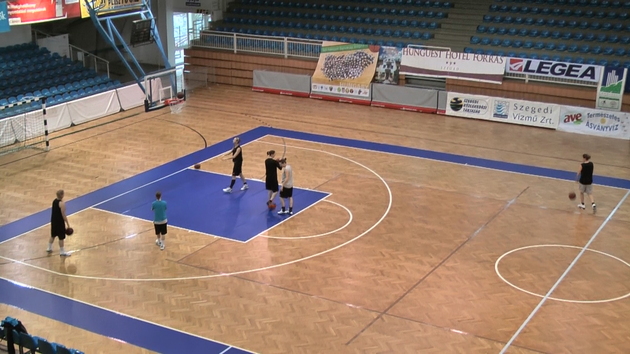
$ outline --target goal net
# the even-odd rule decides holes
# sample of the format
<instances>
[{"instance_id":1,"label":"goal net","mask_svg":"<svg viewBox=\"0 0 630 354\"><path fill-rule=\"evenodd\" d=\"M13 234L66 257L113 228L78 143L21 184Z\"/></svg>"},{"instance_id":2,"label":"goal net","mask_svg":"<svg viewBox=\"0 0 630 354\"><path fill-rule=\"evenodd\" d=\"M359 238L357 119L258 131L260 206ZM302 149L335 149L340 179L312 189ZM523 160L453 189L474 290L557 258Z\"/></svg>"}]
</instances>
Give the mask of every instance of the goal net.
<instances>
[{"instance_id":1,"label":"goal net","mask_svg":"<svg viewBox=\"0 0 630 354\"><path fill-rule=\"evenodd\" d=\"M46 113L45 98L33 97L26 97L19 101L4 106L0 106L0 156L9 153L29 148L33 148L48 151L49 147L48 132Z\"/></svg>"},{"instance_id":2,"label":"goal net","mask_svg":"<svg viewBox=\"0 0 630 354\"><path fill-rule=\"evenodd\" d=\"M184 76L184 66L180 65L175 67L148 74L144 77L145 101L145 111L149 111L166 107L171 107L175 104L184 105L186 98L186 90Z\"/></svg>"}]
</instances>

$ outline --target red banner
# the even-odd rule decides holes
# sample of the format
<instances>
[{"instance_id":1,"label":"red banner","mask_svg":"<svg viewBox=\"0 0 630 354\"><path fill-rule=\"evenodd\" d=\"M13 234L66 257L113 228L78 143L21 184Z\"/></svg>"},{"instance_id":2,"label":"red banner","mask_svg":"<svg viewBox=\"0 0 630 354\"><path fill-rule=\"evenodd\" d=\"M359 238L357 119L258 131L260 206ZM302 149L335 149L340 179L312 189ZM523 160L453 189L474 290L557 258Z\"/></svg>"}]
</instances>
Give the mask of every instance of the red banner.
<instances>
[{"instance_id":1,"label":"red banner","mask_svg":"<svg viewBox=\"0 0 630 354\"><path fill-rule=\"evenodd\" d=\"M10 25L16 25L50 21L81 16L80 4L78 0L68 0L64 2L64 0L8 0L7 5Z\"/></svg>"}]
</instances>

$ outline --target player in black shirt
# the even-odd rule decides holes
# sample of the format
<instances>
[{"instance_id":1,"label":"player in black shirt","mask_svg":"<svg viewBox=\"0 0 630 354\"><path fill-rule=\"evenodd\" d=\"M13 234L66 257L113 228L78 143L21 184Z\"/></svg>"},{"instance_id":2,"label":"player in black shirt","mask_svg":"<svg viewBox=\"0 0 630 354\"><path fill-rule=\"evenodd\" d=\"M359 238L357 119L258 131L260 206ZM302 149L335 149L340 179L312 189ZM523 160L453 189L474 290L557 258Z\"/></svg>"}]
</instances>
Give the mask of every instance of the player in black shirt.
<instances>
[{"instance_id":1,"label":"player in black shirt","mask_svg":"<svg viewBox=\"0 0 630 354\"><path fill-rule=\"evenodd\" d=\"M241 191L247 190L248 186L247 182L242 172L242 167L243 159L242 148L240 145L240 138L236 136L233 140L233 148L230 156L229 154L223 159L226 160L231 158L233 162L233 169L231 179L231 185L227 188L222 190L227 193L231 193L237 176L241 178L243 182L243 187L242 185Z\"/></svg>"},{"instance_id":2,"label":"player in black shirt","mask_svg":"<svg viewBox=\"0 0 630 354\"><path fill-rule=\"evenodd\" d=\"M275 150L271 150L267 152L267 158L265 161L265 167L266 173L264 177L265 181L266 189L268 192L269 199L268 197L267 205L271 204L277 193L279 189L277 170L281 170L282 168L278 159L275 159Z\"/></svg>"},{"instance_id":3,"label":"player in black shirt","mask_svg":"<svg viewBox=\"0 0 630 354\"><path fill-rule=\"evenodd\" d=\"M577 206L581 209L585 209L584 200L584 196L585 192L588 195L591 202L593 211L596 211L596 206L592 192L592 188L594 167L593 163L590 161L591 157L589 154L583 154L583 161L581 164L577 174L577 180L579 184L580 197L581 203Z\"/></svg>"},{"instance_id":4,"label":"player in black shirt","mask_svg":"<svg viewBox=\"0 0 630 354\"><path fill-rule=\"evenodd\" d=\"M57 237L59 241L60 251L60 256L66 257L71 255L64 250L64 241L66 237L66 229L71 227L66 215L66 209L64 201L63 203L64 193L63 189L56 192L56 200L55 198L52 204L51 225L51 236L49 240L47 251L48 253L52 253L52 247L55 237Z\"/></svg>"}]
</instances>

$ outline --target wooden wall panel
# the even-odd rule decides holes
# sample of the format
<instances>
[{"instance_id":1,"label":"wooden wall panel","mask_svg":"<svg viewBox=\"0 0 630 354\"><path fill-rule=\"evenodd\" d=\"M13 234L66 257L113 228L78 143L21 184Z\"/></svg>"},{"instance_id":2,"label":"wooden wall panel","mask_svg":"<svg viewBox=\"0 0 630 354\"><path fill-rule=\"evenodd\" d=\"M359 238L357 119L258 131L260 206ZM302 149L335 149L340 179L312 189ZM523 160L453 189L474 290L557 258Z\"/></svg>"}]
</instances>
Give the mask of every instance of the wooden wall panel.
<instances>
[{"instance_id":1,"label":"wooden wall panel","mask_svg":"<svg viewBox=\"0 0 630 354\"><path fill-rule=\"evenodd\" d=\"M248 54L237 54L227 51L215 50L203 48L191 48L185 50L186 61L187 65L215 67L216 79L218 83L252 87L253 70L262 70L307 75L312 75L317 65L317 60L297 59L288 59L276 57ZM555 85L546 83L534 82L526 83L520 80L506 80L500 85L463 80L446 79L446 90L451 91L465 93L551 103L576 106L595 107L596 90L592 88L564 85ZM625 95L622 110L630 113L630 95Z\"/></svg>"},{"instance_id":2,"label":"wooden wall panel","mask_svg":"<svg viewBox=\"0 0 630 354\"><path fill-rule=\"evenodd\" d=\"M282 58L256 55L242 54L236 54L225 51L214 50L199 48L191 48L185 50L186 64L192 66L210 67L214 68L217 83L252 87L253 70L261 70L306 75L312 75L318 62L314 60L286 59Z\"/></svg>"},{"instance_id":3,"label":"wooden wall panel","mask_svg":"<svg viewBox=\"0 0 630 354\"><path fill-rule=\"evenodd\" d=\"M504 80L501 85L463 80L451 79L446 79L446 90L449 91L490 96L552 103L593 108L595 107L596 93L596 89L584 87L564 85L555 85L546 83L534 82L526 83L520 80ZM622 109L625 112L630 112L630 94L625 94Z\"/></svg>"}]
</instances>

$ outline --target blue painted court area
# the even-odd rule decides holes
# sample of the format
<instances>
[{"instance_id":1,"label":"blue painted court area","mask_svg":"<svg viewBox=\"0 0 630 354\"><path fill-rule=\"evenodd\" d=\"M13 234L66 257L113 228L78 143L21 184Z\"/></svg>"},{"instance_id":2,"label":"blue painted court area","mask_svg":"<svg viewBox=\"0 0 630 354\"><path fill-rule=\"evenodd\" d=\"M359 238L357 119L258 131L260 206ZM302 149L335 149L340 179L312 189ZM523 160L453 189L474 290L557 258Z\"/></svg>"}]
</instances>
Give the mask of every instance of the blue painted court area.
<instances>
[{"instance_id":1,"label":"blue painted court area","mask_svg":"<svg viewBox=\"0 0 630 354\"><path fill-rule=\"evenodd\" d=\"M25 286L0 278L0 302L15 307L92 332L160 353L169 354L194 353L221 354L228 354L251 353L244 350L141 320L71 299L40 290L29 286ZM46 337L42 334L31 333L32 335ZM29 323L24 323L28 330ZM81 350L79 345L76 349Z\"/></svg>"},{"instance_id":2,"label":"blue painted court area","mask_svg":"<svg viewBox=\"0 0 630 354\"><path fill-rule=\"evenodd\" d=\"M95 208L150 221L154 220L151 204L155 199L155 191L161 191L163 200L167 202L168 225L221 237L244 242L273 227L291 216L276 214L280 207L271 212L266 205L268 195L263 182L248 180L249 190L240 191L242 181L238 180L232 193L225 193L221 190L228 185L231 177L199 170L188 169L100 204ZM329 195L329 194L316 191L300 189L296 187L293 192L294 200L294 213L305 209Z\"/></svg>"}]
</instances>

